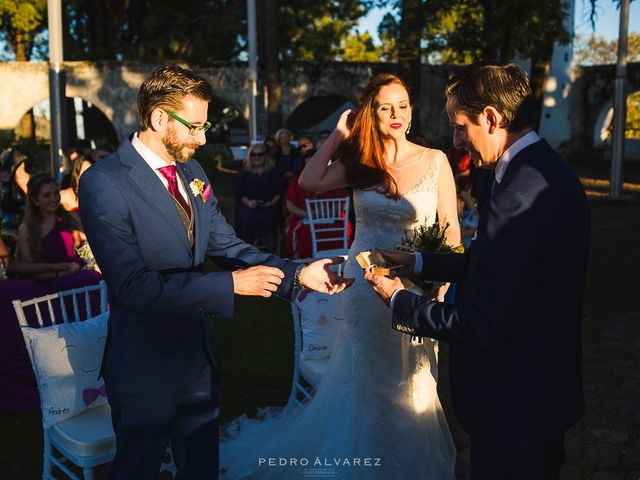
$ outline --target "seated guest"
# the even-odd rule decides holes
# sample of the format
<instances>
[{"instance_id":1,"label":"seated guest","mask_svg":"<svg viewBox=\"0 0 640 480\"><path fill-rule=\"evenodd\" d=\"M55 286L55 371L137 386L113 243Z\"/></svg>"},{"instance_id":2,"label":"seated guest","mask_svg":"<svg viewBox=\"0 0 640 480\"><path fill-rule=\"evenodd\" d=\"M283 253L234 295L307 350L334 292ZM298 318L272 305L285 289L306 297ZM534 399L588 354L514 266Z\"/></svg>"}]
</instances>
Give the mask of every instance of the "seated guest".
<instances>
[{"instance_id":1,"label":"seated guest","mask_svg":"<svg viewBox=\"0 0 640 480\"><path fill-rule=\"evenodd\" d=\"M344 189L339 189L318 193L312 192L301 188L298 181L298 177L294 177L290 182L285 196L286 208L289 214L286 225L287 255L295 259L308 258L312 256L312 245L311 234L309 226L304 220L308 218L306 207L306 199L329 198L341 198L349 196L348 192ZM328 242L322 246L327 249L334 248L341 248L339 244L333 245ZM348 230L348 237L351 238L351 223L349 223ZM305 164L312 158L312 154L305 157Z\"/></svg>"},{"instance_id":2,"label":"seated guest","mask_svg":"<svg viewBox=\"0 0 640 480\"><path fill-rule=\"evenodd\" d=\"M26 278L40 282L50 293L98 283L101 277L99 273L82 268L85 264L76 251L85 240L78 216L65 210L61 205L58 186L54 179L46 174L36 174L29 179L27 191L25 217L19 228L17 258L24 262L31 262L31 266L45 264L63 264L67 267L63 270L34 267L36 271L26 274Z\"/></svg>"},{"instance_id":3,"label":"seated guest","mask_svg":"<svg viewBox=\"0 0 640 480\"><path fill-rule=\"evenodd\" d=\"M70 175L69 188L60 191L61 203L64 208L69 211L78 212L78 199L77 195L80 176L84 173L85 170L95 163L94 159L91 155L85 154L77 156L73 163L72 169Z\"/></svg>"},{"instance_id":4,"label":"seated guest","mask_svg":"<svg viewBox=\"0 0 640 480\"><path fill-rule=\"evenodd\" d=\"M8 279L0 276L0 413L15 413L31 411L37 411L40 405L37 387L30 360L28 356L12 302L17 299L26 300L47 294L46 290L33 281ZM0 237L0 268L10 272L14 262L10 262L7 248ZM37 326L37 322L32 312L27 312L27 319L30 326Z\"/></svg>"},{"instance_id":5,"label":"seated guest","mask_svg":"<svg viewBox=\"0 0 640 480\"><path fill-rule=\"evenodd\" d=\"M248 243L254 243L257 235L264 234L267 238L267 243L269 251L274 251L276 244L276 233L281 206L282 178L279 171L275 167L275 161L267 152L265 144L254 144L250 148L247 156L243 163L243 169L236 178L235 191L236 210L237 212L236 225L238 236Z\"/></svg>"}]
</instances>

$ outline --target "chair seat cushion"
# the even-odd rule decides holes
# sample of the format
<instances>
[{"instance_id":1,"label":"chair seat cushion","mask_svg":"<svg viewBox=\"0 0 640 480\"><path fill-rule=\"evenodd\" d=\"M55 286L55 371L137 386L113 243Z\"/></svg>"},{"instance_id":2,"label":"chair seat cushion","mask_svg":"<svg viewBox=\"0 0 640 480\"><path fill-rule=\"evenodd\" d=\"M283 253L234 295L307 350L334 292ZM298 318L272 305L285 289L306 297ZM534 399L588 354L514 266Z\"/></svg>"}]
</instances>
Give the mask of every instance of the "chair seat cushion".
<instances>
[{"instance_id":1,"label":"chair seat cushion","mask_svg":"<svg viewBox=\"0 0 640 480\"><path fill-rule=\"evenodd\" d=\"M317 386L328 367L330 359L330 357L326 357L321 359L309 359L305 360L301 359L299 365L300 369L300 373L312 386Z\"/></svg>"},{"instance_id":2,"label":"chair seat cushion","mask_svg":"<svg viewBox=\"0 0 640 480\"><path fill-rule=\"evenodd\" d=\"M49 432L52 437L69 451L79 456L89 456L102 455L111 451L115 452L116 446L115 436L112 425L110 408L108 404L103 404L98 407L89 409L71 418L56 423Z\"/></svg>"}]
</instances>

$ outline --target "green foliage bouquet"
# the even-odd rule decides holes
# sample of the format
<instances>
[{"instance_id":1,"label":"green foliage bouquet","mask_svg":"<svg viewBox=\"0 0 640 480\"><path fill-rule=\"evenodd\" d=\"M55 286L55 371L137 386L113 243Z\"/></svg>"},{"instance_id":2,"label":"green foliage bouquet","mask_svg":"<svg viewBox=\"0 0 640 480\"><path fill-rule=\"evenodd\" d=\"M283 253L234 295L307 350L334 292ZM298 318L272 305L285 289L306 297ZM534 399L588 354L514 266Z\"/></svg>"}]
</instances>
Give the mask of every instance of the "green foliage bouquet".
<instances>
[{"instance_id":1,"label":"green foliage bouquet","mask_svg":"<svg viewBox=\"0 0 640 480\"><path fill-rule=\"evenodd\" d=\"M413 228L413 232L405 233L402 238L400 244L396 245L396 250L414 253L428 253L432 252L443 253L464 253L464 245L460 245L452 246L447 243L446 236L446 232L450 225L448 222L444 225L437 222L429 224L425 222ZM426 293L431 292L434 288L438 288L444 285L444 283L428 281L416 276L411 276L408 278Z\"/></svg>"}]
</instances>

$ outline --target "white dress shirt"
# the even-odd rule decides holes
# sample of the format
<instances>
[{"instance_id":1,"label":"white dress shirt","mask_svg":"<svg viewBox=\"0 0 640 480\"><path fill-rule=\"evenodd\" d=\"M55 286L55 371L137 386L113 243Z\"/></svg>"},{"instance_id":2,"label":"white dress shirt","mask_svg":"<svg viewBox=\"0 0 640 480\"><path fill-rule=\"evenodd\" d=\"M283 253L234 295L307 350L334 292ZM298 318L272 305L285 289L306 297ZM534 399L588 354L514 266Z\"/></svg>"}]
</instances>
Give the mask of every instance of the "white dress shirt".
<instances>
[{"instance_id":1,"label":"white dress shirt","mask_svg":"<svg viewBox=\"0 0 640 480\"><path fill-rule=\"evenodd\" d=\"M132 145L158 177L166 189L168 189L168 181L158 169L171 165L175 166L177 162L168 163L156 154L139 139L137 132L133 134ZM176 174L179 192L192 208L193 208L190 201L184 184L180 175Z\"/></svg>"}]
</instances>

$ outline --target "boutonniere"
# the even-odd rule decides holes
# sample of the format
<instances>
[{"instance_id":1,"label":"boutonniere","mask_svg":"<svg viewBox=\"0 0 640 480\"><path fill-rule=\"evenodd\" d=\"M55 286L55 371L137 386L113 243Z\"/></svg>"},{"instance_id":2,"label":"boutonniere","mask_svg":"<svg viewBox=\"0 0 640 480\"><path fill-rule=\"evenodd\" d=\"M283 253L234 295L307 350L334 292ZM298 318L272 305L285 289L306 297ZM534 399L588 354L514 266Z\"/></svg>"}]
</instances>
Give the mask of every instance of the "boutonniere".
<instances>
[{"instance_id":1,"label":"boutonniere","mask_svg":"<svg viewBox=\"0 0 640 480\"><path fill-rule=\"evenodd\" d=\"M206 203L209 199L211 195L211 188L210 184L206 184L203 180L195 178L197 179L192 180L189 185L192 192L195 197L200 196L202 199L203 203Z\"/></svg>"}]
</instances>

